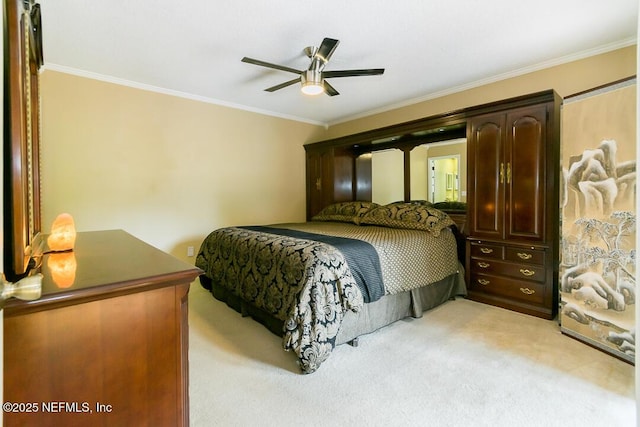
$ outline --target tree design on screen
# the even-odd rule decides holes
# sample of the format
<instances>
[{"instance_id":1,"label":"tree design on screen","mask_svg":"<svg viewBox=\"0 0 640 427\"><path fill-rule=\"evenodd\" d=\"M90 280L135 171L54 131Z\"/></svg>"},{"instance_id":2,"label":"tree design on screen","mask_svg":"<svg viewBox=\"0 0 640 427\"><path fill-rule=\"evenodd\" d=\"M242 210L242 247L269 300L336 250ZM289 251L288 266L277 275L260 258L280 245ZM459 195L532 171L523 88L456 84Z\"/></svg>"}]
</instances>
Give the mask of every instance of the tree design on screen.
<instances>
[{"instance_id":1,"label":"tree design on screen","mask_svg":"<svg viewBox=\"0 0 640 427\"><path fill-rule=\"evenodd\" d=\"M635 244L636 220L635 201L636 161L632 160L621 162L616 162L617 146L616 140L604 140L597 148L585 150L580 156L571 156L569 169L564 171L565 178L563 207L565 220L562 239L563 256L562 261L560 291L563 295L562 315L588 326L595 336L628 356L635 356L635 330L631 325L627 328L619 325L627 323L634 309L636 291L635 264L636 255Z\"/></svg>"}]
</instances>

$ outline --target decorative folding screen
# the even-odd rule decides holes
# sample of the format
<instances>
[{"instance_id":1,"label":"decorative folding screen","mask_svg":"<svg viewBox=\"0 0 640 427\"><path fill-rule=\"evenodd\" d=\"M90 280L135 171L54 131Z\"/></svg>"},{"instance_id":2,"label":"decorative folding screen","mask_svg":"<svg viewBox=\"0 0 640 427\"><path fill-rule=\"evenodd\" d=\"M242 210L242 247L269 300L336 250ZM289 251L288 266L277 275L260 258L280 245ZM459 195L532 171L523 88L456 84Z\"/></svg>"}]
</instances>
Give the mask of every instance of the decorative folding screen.
<instances>
[{"instance_id":1,"label":"decorative folding screen","mask_svg":"<svg viewBox=\"0 0 640 427\"><path fill-rule=\"evenodd\" d=\"M563 183L561 191L561 256L559 272L560 304L559 311L562 332L574 337L632 363L635 359L636 235L636 78L564 99L562 110L562 158Z\"/></svg>"}]
</instances>

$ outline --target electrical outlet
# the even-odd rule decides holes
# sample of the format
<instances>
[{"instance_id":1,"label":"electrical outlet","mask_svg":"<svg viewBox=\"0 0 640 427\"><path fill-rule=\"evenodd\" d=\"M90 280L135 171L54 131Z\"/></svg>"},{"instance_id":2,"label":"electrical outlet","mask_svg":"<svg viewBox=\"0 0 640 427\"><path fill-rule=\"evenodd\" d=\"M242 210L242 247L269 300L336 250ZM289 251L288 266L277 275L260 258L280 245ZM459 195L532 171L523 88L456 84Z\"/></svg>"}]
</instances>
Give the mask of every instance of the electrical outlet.
<instances>
[{"instance_id":1,"label":"electrical outlet","mask_svg":"<svg viewBox=\"0 0 640 427\"><path fill-rule=\"evenodd\" d=\"M194 247L192 246L188 246L187 249L187 256L189 257L193 257L194 255Z\"/></svg>"}]
</instances>

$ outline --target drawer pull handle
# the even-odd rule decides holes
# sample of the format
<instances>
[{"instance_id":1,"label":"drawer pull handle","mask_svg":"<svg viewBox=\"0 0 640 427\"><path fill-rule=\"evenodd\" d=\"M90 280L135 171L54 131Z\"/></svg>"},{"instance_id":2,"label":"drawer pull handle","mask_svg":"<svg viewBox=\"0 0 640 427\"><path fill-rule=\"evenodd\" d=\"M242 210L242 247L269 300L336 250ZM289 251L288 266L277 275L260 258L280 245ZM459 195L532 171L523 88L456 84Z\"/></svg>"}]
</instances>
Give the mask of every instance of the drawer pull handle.
<instances>
[{"instance_id":1,"label":"drawer pull handle","mask_svg":"<svg viewBox=\"0 0 640 427\"><path fill-rule=\"evenodd\" d=\"M525 294L530 295L531 295L535 293L535 290L532 290L528 288L520 288L520 291Z\"/></svg>"},{"instance_id":2,"label":"drawer pull handle","mask_svg":"<svg viewBox=\"0 0 640 427\"><path fill-rule=\"evenodd\" d=\"M493 252L493 249L484 247L482 247L481 246L480 251L485 254L489 254Z\"/></svg>"},{"instance_id":3,"label":"drawer pull handle","mask_svg":"<svg viewBox=\"0 0 640 427\"><path fill-rule=\"evenodd\" d=\"M519 271L525 276L533 276L535 273L536 272L531 270L525 269L520 269Z\"/></svg>"},{"instance_id":4,"label":"drawer pull handle","mask_svg":"<svg viewBox=\"0 0 640 427\"><path fill-rule=\"evenodd\" d=\"M478 283L485 286L491 283L490 282L490 281L486 279L478 279Z\"/></svg>"},{"instance_id":5,"label":"drawer pull handle","mask_svg":"<svg viewBox=\"0 0 640 427\"><path fill-rule=\"evenodd\" d=\"M532 255L528 253L524 253L520 252L521 253L517 253L518 257L524 260L528 260L532 258Z\"/></svg>"},{"instance_id":6,"label":"drawer pull handle","mask_svg":"<svg viewBox=\"0 0 640 427\"><path fill-rule=\"evenodd\" d=\"M489 263L483 262L478 262L477 266L478 265L481 268L487 268L491 265Z\"/></svg>"}]
</instances>

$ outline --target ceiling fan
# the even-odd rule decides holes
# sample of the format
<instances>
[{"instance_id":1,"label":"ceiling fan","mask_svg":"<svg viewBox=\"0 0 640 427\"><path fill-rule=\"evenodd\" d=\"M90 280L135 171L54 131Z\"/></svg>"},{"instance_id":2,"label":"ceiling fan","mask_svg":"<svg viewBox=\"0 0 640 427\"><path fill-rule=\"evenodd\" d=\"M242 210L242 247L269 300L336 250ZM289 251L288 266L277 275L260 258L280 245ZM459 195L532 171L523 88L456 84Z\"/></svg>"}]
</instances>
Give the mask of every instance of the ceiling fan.
<instances>
[{"instance_id":1,"label":"ceiling fan","mask_svg":"<svg viewBox=\"0 0 640 427\"><path fill-rule=\"evenodd\" d=\"M384 68L349 70L324 71L324 69L339 43L339 40L328 38L324 38L321 44L318 48L314 47L308 47L304 49L305 54L312 60L307 70L299 70L288 67L246 57L241 60L244 62L275 69L300 75L297 78L265 89L265 91L272 92L300 82L302 86L302 92L309 95L316 95L324 92L330 96L339 95L339 92L324 79L330 78L359 76L380 75L384 73Z\"/></svg>"}]
</instances>

